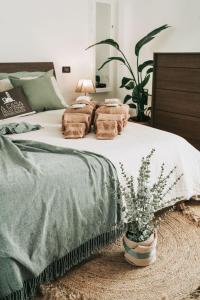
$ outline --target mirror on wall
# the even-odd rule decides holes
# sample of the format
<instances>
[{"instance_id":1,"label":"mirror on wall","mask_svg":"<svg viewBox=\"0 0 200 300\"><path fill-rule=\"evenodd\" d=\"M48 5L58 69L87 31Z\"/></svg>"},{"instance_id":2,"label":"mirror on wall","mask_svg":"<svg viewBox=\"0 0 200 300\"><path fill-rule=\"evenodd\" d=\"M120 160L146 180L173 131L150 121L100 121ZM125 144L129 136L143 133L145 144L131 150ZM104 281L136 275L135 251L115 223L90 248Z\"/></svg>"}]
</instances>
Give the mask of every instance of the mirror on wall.
<instances>
[{"instance_id":1,"label":"mirror on wall","mask_svg":"<svg viewBox=\"0 0 200 300\"><path fill-rule=\"evenodd\" d=\"M95 25L93 29L93 36L92 38L94 43L103 40L110 38L115 38L115 25L114 27L115 19L114 8L115 0L94 0L93 5L93 16L94 16L93 20ZM113 56L113 51L112 47L105 45L99 45L96 47L94 47L94 55L93 72L94 80L96 83L96 87L97 93L104 92L111 92L113 87L113 64L107 64L104 68L99 71L98 68L106 61L108 57Z\"/></svg>"},{"instance_id":2,"label":"mirror on wall","mask_svg":"<svg viewBox=\"0 0 200 300\"><path fill-rule=\"evenodd\" d=\"M104 40L110 37L111 35L111 7L110 3L96 2L96 41L99 41ZM101 45L99 45L96 49L96 88L100 88L98 89L105 88L103 89L112 87L111 86L110 77L110 71L111 65L107 64L104 68L99 71L98 72L98 68L103 64L101 63L105 62L110 55L111 50L109 46Z\"/></svg>"}]
</instances>

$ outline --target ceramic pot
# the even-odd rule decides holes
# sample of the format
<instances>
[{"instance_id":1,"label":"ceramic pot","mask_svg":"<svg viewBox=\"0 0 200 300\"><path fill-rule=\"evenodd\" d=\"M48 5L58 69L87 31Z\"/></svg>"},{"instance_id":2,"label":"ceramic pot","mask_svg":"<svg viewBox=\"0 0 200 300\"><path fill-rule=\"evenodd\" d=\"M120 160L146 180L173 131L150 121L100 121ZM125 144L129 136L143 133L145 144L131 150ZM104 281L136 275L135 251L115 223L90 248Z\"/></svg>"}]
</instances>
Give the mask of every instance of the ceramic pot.
<instances>
[{"instance_id":1,"label":"ceramic pot","mask_svg":"<svg viewBox=\"0 0 200 300\"><path fill-rule=\"evenodd\" d=\"M154 263L156 259L156 255L157 237L157 232L155 231L146 241L140 242L135 242L131 240L125 235L123 239L123 243L125 251L124 257L128 263L138 266L146 266L150 265Z\"/></svg>"}]
</instances>

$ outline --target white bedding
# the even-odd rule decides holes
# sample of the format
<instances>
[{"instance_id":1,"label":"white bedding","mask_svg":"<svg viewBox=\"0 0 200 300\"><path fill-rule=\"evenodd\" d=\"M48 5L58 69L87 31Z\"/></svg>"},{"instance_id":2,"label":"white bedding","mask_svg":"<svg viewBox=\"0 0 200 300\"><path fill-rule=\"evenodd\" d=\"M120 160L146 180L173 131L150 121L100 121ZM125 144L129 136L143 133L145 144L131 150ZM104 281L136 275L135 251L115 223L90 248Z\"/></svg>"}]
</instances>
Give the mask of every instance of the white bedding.
<instances>
[{"instance_id":1,"label":"white bedding","mask_svg":"<svg viewBox=\"0 0 200 300\"><path fill-rule=\"evenodd\" d=\"M138 175L138 169L140 165L142 157L147 155L153 147L156 151L152 159L151 169L152 173L152 184L159 173L162 162L166 163L166 172L176 165L177 169L175 176L183 173L184 175L173 191L167 197L174 198L177 196L183 196L185 200L190 198L195 195L200 195L200 152L188 143L185 139L173 134L135 123L129 123L124 130L123 134L117 137L113 140L95 140L95 133L91 133L82 139L72 140L64 139L61 130L61 119L63 110L57 110L55 111L48 111L25 117L17 117L7 120L1 121L1 123L18 122L26 121L35 124L40 124L44 127L40 130L22 134L11 135L11 139L24 139L40 141L58 146L67 147L95 152L103 155L111 160L117 169L120 180L121 174L119 167L119 162L123 163L127 172L135 177Z\"/></svg>"}]
</instances>

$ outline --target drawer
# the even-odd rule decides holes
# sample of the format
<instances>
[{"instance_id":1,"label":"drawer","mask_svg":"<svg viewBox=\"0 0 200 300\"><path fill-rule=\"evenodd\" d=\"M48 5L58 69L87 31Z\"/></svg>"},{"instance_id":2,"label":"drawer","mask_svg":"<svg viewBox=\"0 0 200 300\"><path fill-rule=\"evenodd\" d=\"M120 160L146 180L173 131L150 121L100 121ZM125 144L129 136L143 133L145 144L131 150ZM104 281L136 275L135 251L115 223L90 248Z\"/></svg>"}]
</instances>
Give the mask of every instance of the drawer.
<instances>
[{"instance_id":1,"label":"drawer","mask_svg":"<svg viewBox=\"0 0 200 300\"><path fill-rule=\"evenodd\" d=\"M175 67L182 68L183 66L187 68L200 68L200 57L199 53L155 53L154 56L155 66L168 67Z\"/></svg>"},{"instance_id":2,"label":"drawer","mask_svg":"<svg viewBox=\"0 0 200 300\"><path fill-rule=\"evenodd\" d=\"M154 93L155 102L156 100L155 106L160 109L158 110L169 112L175 112L178 114L182 114L190 116L192 116L200 118L200 94L194 93L189 93L177 91L170 90L156 89Z\"/></svg>"},{"instance_id":3,"label":"drawer","mask_svg":"<svg viewBox=\"0 0 200 300\"><path fill-rule=\"evenodd\" d=\"M179 135L187 139L192 139L196 140L196 142L200 141L200 118L199 118L171 113L165 112L158 110L154 113L153 118L153 127L154 127L174 133Z\"/></svg>"},{"instance_id":4,"label":"drawer","mask_svg":"<svg viewBox=\"0 0 200 300\"><path fill-rule=\"evenodd\" d=\"M169 68L161 67L159 66L156 71L156 77L157 79L155 83L155 88L171 90L188 92L188 94L193 93L200 93L200 69L196 69L176 68Z\"/></svg>"}]
</instances>

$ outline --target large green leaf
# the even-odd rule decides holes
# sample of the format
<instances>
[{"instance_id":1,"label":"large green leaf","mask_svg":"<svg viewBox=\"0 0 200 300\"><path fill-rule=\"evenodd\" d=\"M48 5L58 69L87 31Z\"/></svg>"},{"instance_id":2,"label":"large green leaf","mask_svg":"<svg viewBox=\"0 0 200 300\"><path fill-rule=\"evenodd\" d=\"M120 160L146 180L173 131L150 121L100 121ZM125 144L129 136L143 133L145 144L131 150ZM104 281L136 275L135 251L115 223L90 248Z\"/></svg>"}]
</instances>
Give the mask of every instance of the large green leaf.
<instances>
[{"instance_id":1,"label":"large green leaf","mask_svg":"<svg viewBox=\"0 0 200 300\"><path fill-rule=\"evenodd\" d=\"M138 71L141 72L142 72L145 67L149 66L153 66L153 60L148 60L138 66Z\"/></svg>"},{"instance_id":2,"label":"large green leaf","mask_svg":"<svg viewBox=\"0 0 200 300\"><path fill-rule=\"evenodd\" d=\"M143 46L148 43L155 38L153 37L146 37L144 38L136 44L135 49L135 53L137 57L139 54L139 52L142 47Z\"/></svg>"},{"instance_id":3,"label":"large green leaf","mask_svg":"<svg viewBox=\"0 0 200 300\"><path fill-rule=\"evenodd\" d=\"M139 87L140 86L136 85L133 90L132 93L132 97L138 97L139 93Z\"/></svg>"},{"instance_id":4,"label":"large green leaf","mask_svg":"<svg viewBox=\"0 0 200 300\"><path fill-rule=\"evenodd\" d=\"M140 84L139 87L140 90L144 88L148 82L150 78L150 74L149 75L148 74Z\"/></svg>"},{"instance_id":5,"label":"large green leaf","mask_svg":"<svg viewBox=\"0 0 200 300\"><path fill-rule=\"evenodd\" d=\"M124 99L124 103L128 102L131 98L132 100L132 96L130 95L126 95Z\"/></svg>"},{"instance_id":6,"label":"large green leaf","mask_svg":"<svg viewBox=\"0 0 200 300\"><path fill-rule=\"evenodd\" d=\"M121 57L111 57L107 58L111 61L114 60L123 62L125 64L126 63L124 59Z\"/></svg>"},{"instance_id":7,"label":"large green leaf","mask_svg":"<svg viewBox=\"0 0 200 300\"><path fill-rule=\"evenodd\" d=\"M165 24L155 29L148 34L148 35L153 36L157 35L158 33L170 27L168 24Z\"/></svg>"},{"instance_id":8,"label":"large green leaf","mask_svg":"<svg viewBox=\"0 0 200 300\"><path fill-rule=\"evenodd\" d=\"M149 74L153 72L153 68L149 68L146 73L147 74Z\"/></svg>"},{"instance_id":9,"label":"large green leaf","mask_svg":"<svg viewBox=\"0 0 200 300\"><path fill-rule=\"evenodd\" d=\"M105 45L109 45L114 47L119 50L119 44L115 41L112 39L106 39L91 45L87 48L85 49L87 50L95 46L103 44Z\"/></svg>"},{"instance_id":10,"label":"large green leaf","mask_svg":"<svg viewBox=\"0 0 200 300\"><path fill-rule=\"evenodd\" d=\"M130 81L126 86L125 84L125 88L128 90L132 90L135 86L134 82L132 81Z\"/></svg>"},{"instance_id":11,"label":"large green leaf","mask_svg":"<svg viewBox=\"0 0 200 300\"><path fill-rule=\"evenodd\" d=\"M120 88L124 88L126 84L130 82L130 81L134 81L133 80L132 78L123 77L122 80L122 82Z\"/></svg>"},{"instance_id":12,"label":"large green leaf","mask_svg":"<svg viewBox=\"0 0 200 300\"><path fill-rule=\"evenodd\" d=\"M144 37L140 40L138 41L135 47L135 52L136 56L138 56L141 48L146 44L152 40L153 39L154 39L157 34L166 29L169 27L166 23L165 25L159 27L150 32Z\"/></svg>"},{"instance_id":13,"label":"large green leaf","mask_svg":"<svg viewBox=\"0 0 200 300\"><path fill-rule=\"evenodd\" d=\"M108 58L108 60L104 62L100 68L97 69L100 70L108 63L112 61L119 61L125 64L125 60L123 58L119 57L112 57Z\"/></svg>"},{"instance_id":14,"label":"large green leaf","mask_svg":"<svg viewBox=\"0 0 200 300\"><path fill-rule=\"evenodd\" d=\"M111 62L112 61L108 60L104 62L101 66L101 67L98 68L99 71L107 64Z\"/></svg>"}]
</instances>

